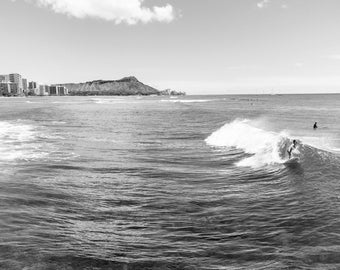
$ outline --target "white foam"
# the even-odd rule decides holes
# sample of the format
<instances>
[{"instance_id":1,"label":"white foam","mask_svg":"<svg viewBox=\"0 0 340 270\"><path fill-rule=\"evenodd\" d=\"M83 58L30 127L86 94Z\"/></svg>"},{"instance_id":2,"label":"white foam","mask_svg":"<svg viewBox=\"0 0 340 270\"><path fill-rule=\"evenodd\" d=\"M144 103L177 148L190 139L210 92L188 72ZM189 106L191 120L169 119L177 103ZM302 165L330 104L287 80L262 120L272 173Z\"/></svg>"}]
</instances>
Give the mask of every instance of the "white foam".
<instances>
[{"instance_id":1,"label":"white foam","mask_svg":"<svg viewBox=\"0 0 340 270\"><path fill-rule=\"evenodd\" d=\"M55 101L51 103L56 104L77 104L80 102L65 102L59 101Z\"/></svg>"},{"instance_id":2,"label":"white foam","mask_svg":"<svg viewBox=\"0 0 340 270\"><path fill-rule=\"evenodd\" d=\"M201 99L194 99L192 100L160 100L161 102L165 102L180 103L201 103L214 101L215 100Z\"/></svg>"},{"instance_id":3,"label":"white foam","mask_svg":"<svg viewBox=\"0 0 340 270\"><path fill-rule=\"evenodd\" d=\"M33 104L39 104L43 102L29 101L30 100L26 101L26 103Z\"/></svg>"},{"instance_id":4,"label":"white foam","mask_svg":"<svg viewBox=\"0 0 340 270\"><path fill-rule=\"evenodd\" d=\"M40 150L39 144L35 143L35 138L36 140L38 134L34 127L30 125L19 123L0 122L0 161L10 161L22 159L23 160L39 158L45 156L46 152Z\"/></svg>"},{"instance_id":5,"label":"white foam","mask_svg":"<svg viewBox=\"0 0 340 270\"><path fill-rule=\"evenodd\" d=\"M235 165L239 166L260 167L262 166L279 163L283 163L284 161L282 157L285 151L285 145L287 142L286 134L267 131L252 125L252 121L245 119L247 120L236 120L225 125L215 132L210 135L206 140L206 143L211 146L229 148L237 148L242 150L246 153L253 155L240 161Z\"/></svg>"},{"instance_id":6,"label":"white foam","mask_svg":"<svg viewBox=\"0 0 340 270\"><path fill-rule=\"evenodd\" d=\"M119 103L126 101L125 99L121 98L113 98L109 99L97 98L92 98L91 100L95 102L93 103L100 104L104 104Z\"/></svg>"},{"instance_id":7,"label":"white foam","mask_svg":"<svg viewBox=\"0 0 340 270\"><path fill-rule=\"evenodd\" d=\"M17 124L13 124L6 122L0 122L0 139L12 140L17 141L27 141L31 139L34 135L33 127L29 125Z\"/></svg>"}]
</instances>

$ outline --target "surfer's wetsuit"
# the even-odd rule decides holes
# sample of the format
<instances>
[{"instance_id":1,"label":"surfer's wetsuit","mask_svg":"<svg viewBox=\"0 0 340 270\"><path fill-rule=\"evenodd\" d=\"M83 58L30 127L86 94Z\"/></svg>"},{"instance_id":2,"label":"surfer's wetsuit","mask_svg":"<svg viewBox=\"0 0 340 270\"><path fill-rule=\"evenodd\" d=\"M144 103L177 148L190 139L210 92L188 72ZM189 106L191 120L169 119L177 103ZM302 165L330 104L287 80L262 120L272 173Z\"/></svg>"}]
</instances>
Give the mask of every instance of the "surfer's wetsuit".
<instances>
[{"instance_id":1,"label":"surfer's wetsuit","mask_svg":"<svg viewBox=\"0 0 340 270\"><path fill-rule=\"evenodd\" d=\"M289 160L291 158L291 154L292 152L296 147L296 141L294 140L292 145L291 145L287 151L289 156Z\"/></svg>"}]
</instances>

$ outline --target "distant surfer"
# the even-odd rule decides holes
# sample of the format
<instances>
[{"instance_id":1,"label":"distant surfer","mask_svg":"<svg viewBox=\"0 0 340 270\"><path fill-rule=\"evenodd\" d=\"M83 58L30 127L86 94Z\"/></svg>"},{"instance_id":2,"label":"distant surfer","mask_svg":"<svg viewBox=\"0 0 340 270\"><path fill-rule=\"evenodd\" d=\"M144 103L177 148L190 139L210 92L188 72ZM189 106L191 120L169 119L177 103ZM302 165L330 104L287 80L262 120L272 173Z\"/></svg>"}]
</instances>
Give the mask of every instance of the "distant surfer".
<instances>
[{"instance_id":1,"label":"distant surfer","mask_svg":"<svg viewBox=\"0 0 340 270\"><path fill-rule=\"evenodd\" d=\"M317 122L315 122L313 128L313 129L317 129L318 128L317 123Z\"/></svg>"},{"instance_id":2,"label":"distant surfer","mask_svg":"<svg viewBox=\"0 0 340 270\"><path fill-rule=\"evenodd\" d=\"M291 146L289 147L287 151L289 156L289 160L291 158L292 152L295 148L296 150L297 145L297 141L295 140L293 140L293 142Z\"/></svg>"}]
</instances>

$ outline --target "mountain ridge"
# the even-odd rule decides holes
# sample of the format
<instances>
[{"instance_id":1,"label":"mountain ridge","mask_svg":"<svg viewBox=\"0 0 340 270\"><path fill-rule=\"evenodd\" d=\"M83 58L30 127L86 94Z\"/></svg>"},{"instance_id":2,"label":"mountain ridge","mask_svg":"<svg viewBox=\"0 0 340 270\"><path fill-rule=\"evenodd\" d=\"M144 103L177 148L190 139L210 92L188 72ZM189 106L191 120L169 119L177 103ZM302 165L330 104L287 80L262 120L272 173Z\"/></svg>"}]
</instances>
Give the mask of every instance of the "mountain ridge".
<instances>
[{"instance_id":1,"label":"mountain ridge","mask_svg":"<svg viewBox=\"0 0 340 270\"><path fill-rule=\"evenodd\" d=\"M155 88L140 82L137 78L133 76L129 76L118 80L97 80L89 81L81 83L68 83L58 84L67 87L70 95L119 95L123 96L136 95L184 95L186 94L183 92L178 92L171 90L159 90Z\"/></svg>"}]
</instances>

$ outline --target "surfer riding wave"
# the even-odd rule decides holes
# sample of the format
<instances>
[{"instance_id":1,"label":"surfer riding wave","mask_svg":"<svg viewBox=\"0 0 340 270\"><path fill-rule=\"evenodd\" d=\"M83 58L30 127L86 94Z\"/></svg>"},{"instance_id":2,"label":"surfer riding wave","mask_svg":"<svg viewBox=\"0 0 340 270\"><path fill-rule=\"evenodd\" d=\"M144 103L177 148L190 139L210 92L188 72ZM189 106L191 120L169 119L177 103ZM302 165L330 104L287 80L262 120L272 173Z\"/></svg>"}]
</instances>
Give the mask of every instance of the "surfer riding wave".
<instances>
[{"instance_id":1,"label":"surfer riding wave","mask_svg":"<svg viewBox=\"0 0 340 270\"><path fill-rule=\"evenodd\" d=\"M297 141L295 140L294 139L292 145L288 148L287 152L289 157L289 159L291 159L293 151L297 148Z\"/></svg>"},{"instance_id":2,"label":"surfer riding wave","mask_svg":"<svg viewBox=\"0 0 340 270\"><path fill-rule=\"evenodd\" d=\"M237 166L258 167L277 164L284 164L291 158L298 160L303 160L310 157L304 157L306 152L311 153L312 156L317 156L320 152L325 150L315 148L309 145L303 144L298 139L290 140L288 132L274 132L262 129L260 125L255 121L246 119L244 120L235 120L232 122L226 124L216 131L211 134L205 141L209 146L228 151L231 149L240 149L244 154L242 159L236 163Z\"/></svg>"}]
</instances>

